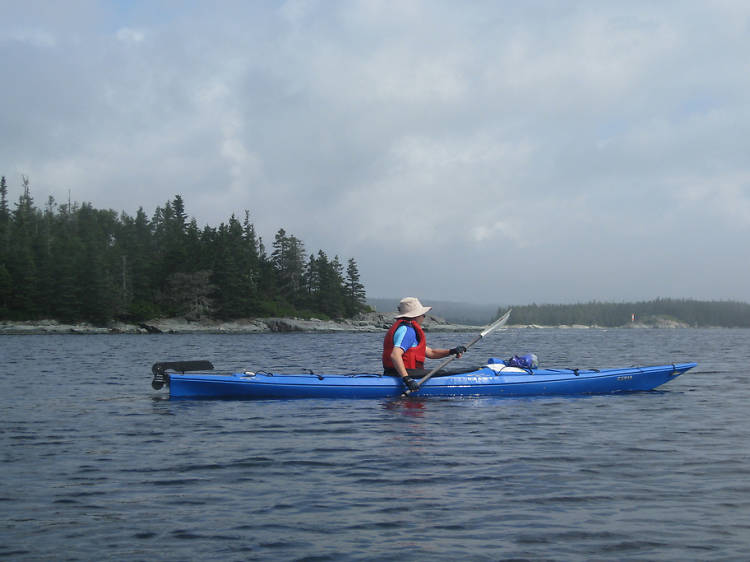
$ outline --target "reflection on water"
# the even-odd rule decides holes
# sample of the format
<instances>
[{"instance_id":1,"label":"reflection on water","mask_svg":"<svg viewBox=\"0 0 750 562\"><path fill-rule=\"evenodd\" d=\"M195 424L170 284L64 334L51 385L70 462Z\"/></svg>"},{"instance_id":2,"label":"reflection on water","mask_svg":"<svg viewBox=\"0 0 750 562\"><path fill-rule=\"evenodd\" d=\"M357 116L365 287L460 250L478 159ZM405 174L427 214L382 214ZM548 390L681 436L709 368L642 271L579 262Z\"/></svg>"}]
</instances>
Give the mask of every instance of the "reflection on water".
<instances>
[{"instance_id":1,"label":"reflection on water","mask_svg":"<svg viewBox=\"0 0 750 562\"><path fill-rule=\"evenodd\" d=\"M424 414L424 410L427 404L426 400L413 397L409 397L407 398L397 399L384 401L383 404L386 410L394 411L402 413L405 415L415 417L420 417Z\"/></svg>"}]
</instances>

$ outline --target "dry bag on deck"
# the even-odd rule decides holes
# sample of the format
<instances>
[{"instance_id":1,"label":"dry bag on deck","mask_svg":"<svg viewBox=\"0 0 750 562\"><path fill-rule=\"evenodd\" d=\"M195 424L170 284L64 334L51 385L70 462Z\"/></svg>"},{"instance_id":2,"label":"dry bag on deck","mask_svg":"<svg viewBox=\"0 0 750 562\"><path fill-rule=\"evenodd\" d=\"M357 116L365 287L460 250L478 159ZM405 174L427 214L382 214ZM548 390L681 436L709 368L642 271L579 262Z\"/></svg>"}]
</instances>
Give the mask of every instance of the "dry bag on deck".
<instances>
[{"instance_id":1,"label":"dry bag on deck","mask_svg":"<svg viewBox=\"0 0 750 562\"><path fill-rule=\"evenodd\" d=\"M524 369L537 369L539 365L538 363L538 359L536 354L531 353L518 356L520 355L516 355L502 362L509 367L516 367Z\"/></svg>"}]
</instances>

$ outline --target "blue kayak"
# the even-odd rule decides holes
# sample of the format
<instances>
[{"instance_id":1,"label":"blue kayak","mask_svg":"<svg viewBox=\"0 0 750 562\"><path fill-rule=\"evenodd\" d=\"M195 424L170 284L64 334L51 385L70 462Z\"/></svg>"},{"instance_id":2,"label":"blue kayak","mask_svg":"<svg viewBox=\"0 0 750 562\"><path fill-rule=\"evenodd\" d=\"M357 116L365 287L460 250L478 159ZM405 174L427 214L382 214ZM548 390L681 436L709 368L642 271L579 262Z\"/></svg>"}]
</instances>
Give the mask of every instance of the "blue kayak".
<instances>
[{"instance_id":1,"label":"blue kayak","mask_svg":"<svg viewBox=\"0 0 750 562\"><path fill-rule=\"evenodd\" d=\"M167 384L171 398L270 399L327 398L398 398L404 390L402 382L396 377L368 373L346 374L284 374L264 372L247 372L224 374L190 371L205 371L213 368L209 361L158 363L154 365L152 386L157 390ZM492 396L497 397L521 397L525 396L601 394L646 391L654 389L670 381L698 364L684 363L653 366L602 369L524 369L489 363L483 367L464 373L431 377L412 397Z\"/></svg>"}]
</instances>

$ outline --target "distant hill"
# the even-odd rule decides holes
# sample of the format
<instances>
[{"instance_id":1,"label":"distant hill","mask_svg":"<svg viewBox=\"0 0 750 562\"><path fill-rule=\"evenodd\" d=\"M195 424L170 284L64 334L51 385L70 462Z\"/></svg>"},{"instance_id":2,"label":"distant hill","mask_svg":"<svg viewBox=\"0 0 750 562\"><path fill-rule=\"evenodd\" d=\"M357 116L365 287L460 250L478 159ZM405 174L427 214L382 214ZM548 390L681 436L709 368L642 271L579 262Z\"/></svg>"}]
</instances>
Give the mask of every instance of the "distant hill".
<instances>
[{"instance_id":1,"label":"distant hill","mask_svg":"<svg viewBox=\"0 0 750 562\"><path fill-rule=\"evenodd\" d=\"M668 299L661 298L650 301L623 303L611 303L595 302L571 304L511 305L513 311L510 321L511 325L539 325L543 326L574 325L600 326L604 327L639 326L734 327L750 328L750 304L736 301L702 301L687 299ZM496 319L508 307L494 304L481 305L446 301L425 301L424 305L432 306L434 315L456 324L485 325ZM368 304L381 313L395 312L399 299L367 299Z\"/></svg>"},{"instance_id":2,"label":"distant hill","mask_svg":"<svg viewBox=\"0 0 750 562\"><path fill-rule=\"evenodd\" d=\"M673 299L659 298L654 300L628 303L615 303L595 302L560 305L551 304L514 306L511 323L526 325L535 324L548 326L581 324L608 327L633 326L665 326L669 325L695 327L731 327L750 328L750 304L736 301L702 301L687 299Z\"/></svg>"}]
</instances>

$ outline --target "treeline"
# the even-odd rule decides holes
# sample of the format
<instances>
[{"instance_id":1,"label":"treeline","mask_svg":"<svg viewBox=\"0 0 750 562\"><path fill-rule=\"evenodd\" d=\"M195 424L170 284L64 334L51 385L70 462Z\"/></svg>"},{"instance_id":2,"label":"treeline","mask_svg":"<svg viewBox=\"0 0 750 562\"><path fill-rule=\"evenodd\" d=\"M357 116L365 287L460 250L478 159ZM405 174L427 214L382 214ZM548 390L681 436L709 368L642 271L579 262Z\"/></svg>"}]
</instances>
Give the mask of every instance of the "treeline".
<instances>
[{"instance_id":1,"label":"treeline","mask_svg":"<svg viewBox=\"0 0 750 562\"><path fill-rule=\"evenodd\" d=\"M2 177L0 188L0 319L13 320L54 319L67 322L88 321L102 325L114 319L141 321L160 316L183 316L192 320L207 318L228 319L257 316L294 316L332 318L350 317L367 308L356 260L352 258L344 265L337 256L330 258L323 250L307 255L303 242L283 229L277 231L269 254L257 233L246 210L242 222L232 215L226 224L199 229L195 219L188 219L181 195L157 208L150 220L141 207L135 217L109 210L95 209L90 203L58 205L51 196L43 209L38 209L32 199L28 178L22 177L22 193L13 210L9 208L6 179Z\"/></svg>"},{"instance_id":2,"label":"treeline","mask_svg":"<svg viewBox=\"0 0 750 562\"><path fill-rule=\"evenodd\" d=\"M614 303L592 302L579 304L557 305L552 304L513 306L511 322L515 324L558 325L595 325L605 327L616 327L631 324L633 321L650 325L665 321L673 321L696 327L750 327L750 304L732 301L702 301L686 299L672 299L661 298L651 301L628 303Z\"/></svg>"}]
</instances>

